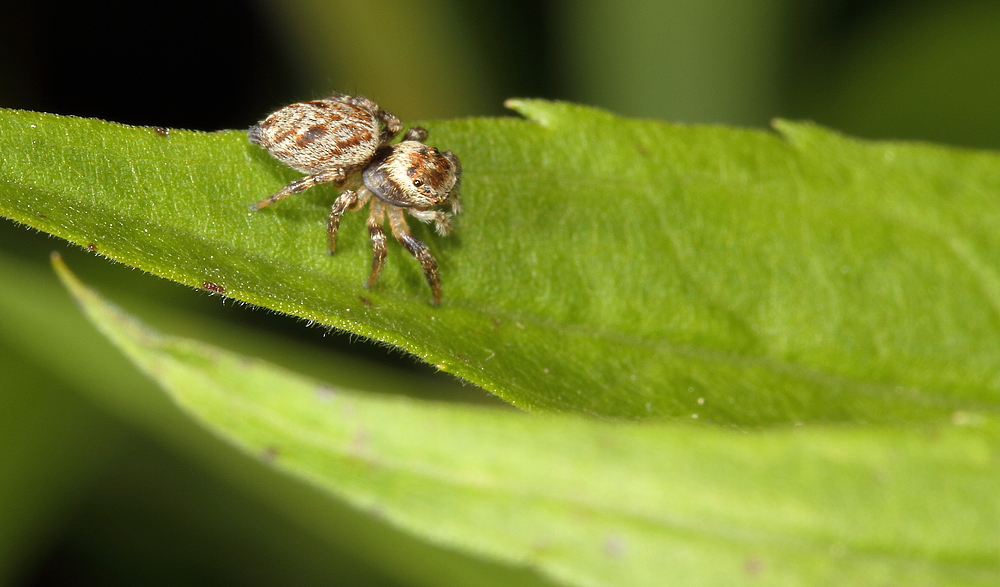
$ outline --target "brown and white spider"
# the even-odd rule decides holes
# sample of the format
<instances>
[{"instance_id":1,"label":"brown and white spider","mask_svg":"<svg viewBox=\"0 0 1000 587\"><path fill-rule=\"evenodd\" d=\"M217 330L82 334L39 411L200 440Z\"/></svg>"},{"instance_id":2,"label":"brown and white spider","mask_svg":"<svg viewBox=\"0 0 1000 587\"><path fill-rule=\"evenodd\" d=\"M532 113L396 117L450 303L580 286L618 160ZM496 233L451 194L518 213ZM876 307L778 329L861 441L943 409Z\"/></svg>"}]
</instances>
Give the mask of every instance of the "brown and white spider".
<instances>
[{"instance_id":1,"label":"brown and white spider","mask_svg":"<svg viewBox=\"0 0 1000 587\"><path fill-rule=\"evenodd\" d=\"M384 217L388 215L392 234L420 263L433 294L433 304L439 304L442 293L437 263L426 245L412 234L405 220L404 211L422 222L433 222L438 233L445 236L451 231L451 216L462 211L456 188L461 174L459 159L450 151L441 152L424 144L428 134L424 128L411 127L398 144L388 144L403 127L398 118L365 97L334 94L329 98L293 104L275 112L248 130L248 140L266 149L274 158L307 175L290 183L275 193L251 206L254 211L322 183L330 182L339 187L347 187L335 201L328 218L329 252L334 253L341 216L347 211L355 211L371 203L367 224L374 256L366 287L372 287L383 269L386 255L386 237L383 229ZM444 203L450 207L451 214L434 208Z\"/></svg>"}]
</instances>

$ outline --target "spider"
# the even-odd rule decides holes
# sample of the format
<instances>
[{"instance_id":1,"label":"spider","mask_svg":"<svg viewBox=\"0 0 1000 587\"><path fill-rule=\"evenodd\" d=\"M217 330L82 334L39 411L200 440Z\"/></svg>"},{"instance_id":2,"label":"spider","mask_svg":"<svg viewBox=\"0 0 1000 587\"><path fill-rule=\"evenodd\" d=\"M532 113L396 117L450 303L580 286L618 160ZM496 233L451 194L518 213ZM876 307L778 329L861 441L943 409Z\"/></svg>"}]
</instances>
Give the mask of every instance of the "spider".
<instances>
[{"instance_id":1,"label":"spider","mask_svg":"<svg viewBox=\"0 0 1000 587\"><path fill-rule=\"evenodd\" d=\"M398 118L366 97L334 94L325 99L293 104L275 112L247 131L249 141L266 149L274 158L307 175L290 183L270 196L252 205L251 210L259 210L291 195L328 182L345 189L333 204L327 225L330 255L335 252L341 216L347 211L356 211L371 203L367 224L373 251L373 261L366 287L372 287L381 274L386 256L384 217L388 216L392 234L419 262L432 291L434 306L440 303L442 292L437 263L426 245L411 233L404 216L405 212L423 222L433 222L437 233L445 236L451 231L451 216L462 211L456 188L461 174L459 159L450 151L441 152L424 144L429 133L421 127L410 128L398 144L388 144L403 128ZM452 213L443 212L435 207L447 204Z\"/></svg>"}]
</instances>

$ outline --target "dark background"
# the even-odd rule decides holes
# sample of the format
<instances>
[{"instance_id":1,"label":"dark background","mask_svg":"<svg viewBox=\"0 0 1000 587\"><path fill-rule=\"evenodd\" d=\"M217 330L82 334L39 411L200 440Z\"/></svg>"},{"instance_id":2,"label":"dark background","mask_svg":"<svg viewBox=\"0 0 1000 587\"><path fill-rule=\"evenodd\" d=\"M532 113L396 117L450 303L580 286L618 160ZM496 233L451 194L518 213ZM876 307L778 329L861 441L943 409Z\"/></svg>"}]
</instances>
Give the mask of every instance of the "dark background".
<instances>
[{"instance_id":1,"label":"dark background","mask_svg":"<svg viewBox=\"0 0 1000 587\"><path fill-rule=\"evenodd\" d=\"M131 124L211 130L247 127L280 106L335 91L368 94L406 121L426 118L504 115L502 100L512 96L546 97L598 105L623 115L764 127L773 116L810 119L861 137L929 140L976 148L1000 148L1000 3L982 0L792 0L572 1L391 2L186 0L60 2L4 0L0 12L0 106L106 119ZM346 584L396 584L393 580L344 554L327 568L296 559L314 538L242 493L219 483L141 434L124 430L132 449L119 462L95 477L86 491L65 499L38 537L18 551L14 573L0 579L18 585L253 584L324 582L334 576ZM245 327L278 333L330 352L347 353L429 375L428 370L401 356L275 315L223 304L202 294L157 285L200 311ZM2 251L44 265L54 241L0 220ZM90 410L69 396L58 401L74 410Z\"/></svg>"},{"instance_id":2,"label":"dark background","mask_svg":"<svg viewBox=\"0 0 1000 587\"><path fill-rule=\"evenodd\" d=\"M776 116L811 119L862 137L920 139L987 148L1000 146L1000 34L1000 3L984 0L813 0L798 2L771 0L728 0L620 3L553 1L414 2L414 9L391 9L394 3L212 0L59 2L5 0L0 25L0 99L4 106L102 118L133 124L208 130L246 127L282 104L335 91L368 93L405 119L503 114L502 101L511 96L545 97L599 105L625 115L685 121L761 126Z\"/></svg>"}]
</instances>

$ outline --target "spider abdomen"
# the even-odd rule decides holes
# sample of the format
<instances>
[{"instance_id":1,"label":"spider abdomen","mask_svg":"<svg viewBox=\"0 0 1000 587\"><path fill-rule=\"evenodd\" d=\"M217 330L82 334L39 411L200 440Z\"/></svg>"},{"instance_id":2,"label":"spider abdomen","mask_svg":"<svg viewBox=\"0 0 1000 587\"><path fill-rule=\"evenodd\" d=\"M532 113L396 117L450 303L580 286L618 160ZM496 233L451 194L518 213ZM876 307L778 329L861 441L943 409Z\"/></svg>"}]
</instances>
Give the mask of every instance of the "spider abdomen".
<instances>
[{"instance_id":1,"label":"spider abdomen","mask_svg":"<svg viewBox=\"0 0 1000 587\"><path fill-rule=\"evenodd\" d=\"M324 99L293 104L275 112L249 131L250 141L265 148L276 159L303 173L312 173L340 167L348 172L362 167L370 160L381 143L381 132L376 111L363 105L341 100Z\"/></svg>"}]
</instances>

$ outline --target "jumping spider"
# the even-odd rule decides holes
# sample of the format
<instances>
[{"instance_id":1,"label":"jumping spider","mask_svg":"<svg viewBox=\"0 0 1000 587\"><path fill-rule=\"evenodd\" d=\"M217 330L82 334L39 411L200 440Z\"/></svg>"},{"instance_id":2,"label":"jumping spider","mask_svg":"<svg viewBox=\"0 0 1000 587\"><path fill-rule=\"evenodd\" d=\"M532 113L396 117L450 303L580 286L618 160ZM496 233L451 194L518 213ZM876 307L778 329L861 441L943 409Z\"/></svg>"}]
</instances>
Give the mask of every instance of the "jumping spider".
<instances>
[{"instance_id":1,"label":"jumping spider","mask_svg":"<svg viewBox=\"0 0 1000 587\"><path fill-rule=\"evenodd\" d=\"M433 304L439 304L442 293L437 264L428 247L411 233L404 216L404 211L423 222L433 222L438 233L445 236L451 231L451 216L462 211L456 189L461 173L459 159L450 151L441 152L422 143L429 136L424 128L411 127L398 144L388 144L403 128L398 118L365 97L334 94L329 98L293 104L275 112L247 131L249 141L266 149L274 158L307 175L290 183L272 195L250 206L256 211L293 194L299 193L321 183L331 182L338 187L347 187L335 201L328 218L329 252L335 253L337 232L343 212L358 210L371 202L367 224L374 255L367 288L376 282L383 268L386 255L384 216L388 215L392 234L420 263L433 294ZM451 214L433 208L443 204L450 206Z\"/></svg>"}]
</instances>

